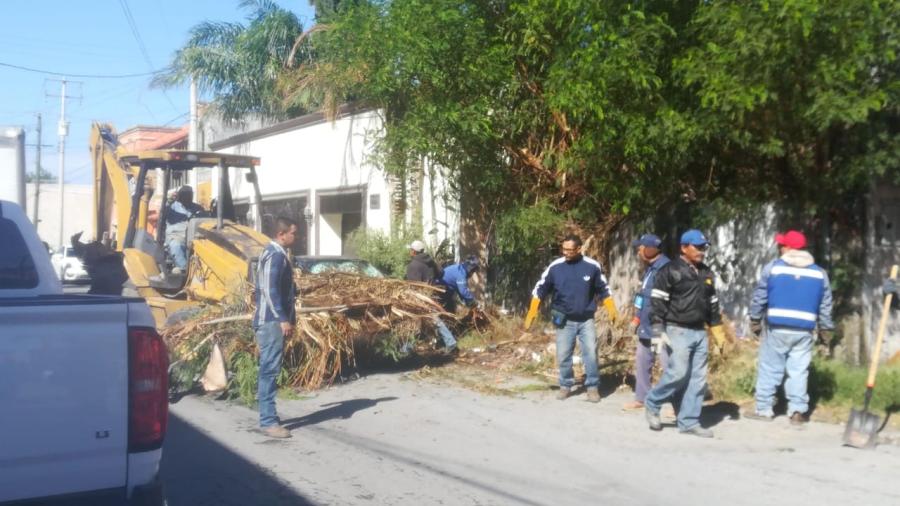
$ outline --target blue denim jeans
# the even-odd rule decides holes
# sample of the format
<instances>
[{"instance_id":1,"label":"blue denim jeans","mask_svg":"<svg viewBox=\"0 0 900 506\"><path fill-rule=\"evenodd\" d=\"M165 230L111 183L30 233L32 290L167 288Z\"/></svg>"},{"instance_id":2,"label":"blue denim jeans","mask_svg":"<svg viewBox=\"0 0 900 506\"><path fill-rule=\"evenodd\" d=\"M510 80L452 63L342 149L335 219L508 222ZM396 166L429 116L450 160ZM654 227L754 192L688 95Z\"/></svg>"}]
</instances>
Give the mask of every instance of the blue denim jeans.
<instances>
[{"instance_id":1,"label":"blue denim jeans","mask_svg":"<svg viewBox=\"0 0 900 506\"><path fill-rule=\"evenodd\" d=\"M268 427L279 423L276 411L275 401L277 393L277 378L281 369L282 361L284 337L279 322L267 322L255 328L256 338L259 350L258 402L260 415L260 427Z\"/></svg>"},{"instance_id":2,"label":"blue denim jeans","mask_svg":"<svg viewBox=\"0 0 900 506\"><path fill-rule=\"evenodd\" d=\"M644 407L657 415L663 402L671 401L677 413L677 425L680 430L685 431L699 425L702 406L707 385L708 345L706 329L696 330L667 324L666 329L670 344L668 364L659 382L646 396Z\"/></svg>"},{"instance_id":3,"label":"blue denim jeans","mask_svg":"<svg viewBox=\"0 0 900 506\"><path fill-rule=\"evenodd\" d=\"M806 413L809 408L809 398L807 390L808 373L813 347L813 337L811 332L799 329L784 329L768 328L759 350L758 369L756 388L756 409L758 413L772 415L776 391L784 379L785 396L788 400L788 413Z\"/></svg>"},{"instance_id":4,"label":"blue denim jeans","mask_svg":"<svg viewBox=\"0 0 900 506\"><path fill-rule=\"evenodd\" d=\"M450 330L442 320L438 316L434 316L433 320L436 328L439 335L443 341L446 349L450 349L457 346L457 342L455 338Z\"/></svg>"},{"instance_id":5,"label":"blue denim jeans","mask_svg":"<svg viewBox=\"0 0 900 506\"><path fill-rule=\"evenodd\" d=\"M635 365L635 401L644 402L646 396L652 385L651 380L652 372L655 360L658 358L662 369L665 370L667 366L669 357L668 350L664 348L657 356L651 349L651 341L648 339L638 339L636 350Z\"/></svg>"},{"instance_id":6,"label":"blue denim jeans","mask_svg":"<svg viewBox=\"0 0 900 506\"><path fill-rule=\"evenodd\" d=\"M572 388L574 384L574 373L572 365L572 358L577 337L581 347L582 357L586 376L585 387L597 387L599 383L599 370L597 358L597 341L595 325L593 319L582 322L567 321L564 327L556 330L557 360L559 367L559 385L563 388Z\"/></svg>"},{"instance_id":7,"label":"blue denim jeans","mask_svg":"<svg viewBox=\"0 0 900 506\"><path fill-rule=\"evenodd\" d=\"M183 270L187 268L188 261L186 255L186 244L181 240L177 239L173 239L167 242L167 247L173 262L175 266Z\"/></svg>"}]
</instances>

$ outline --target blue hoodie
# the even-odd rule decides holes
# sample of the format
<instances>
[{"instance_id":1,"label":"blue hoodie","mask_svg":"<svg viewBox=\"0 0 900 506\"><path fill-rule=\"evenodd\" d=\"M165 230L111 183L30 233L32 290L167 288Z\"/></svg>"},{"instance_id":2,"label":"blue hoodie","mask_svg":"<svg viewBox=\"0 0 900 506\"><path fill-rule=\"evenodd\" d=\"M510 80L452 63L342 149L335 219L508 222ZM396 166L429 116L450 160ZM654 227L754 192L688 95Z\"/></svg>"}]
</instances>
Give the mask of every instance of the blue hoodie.
<instances>
[{"instance_id":1,"label":"blue hoodie","mask_svg":"<svg viewBox=\"0 0 900 506\"><path fill-rule=\"evenodd\" d=\"M446 295L448 299L452 299L457 294L466 304L470 304L475 298L468 288L468 273L464 263L458 263L446 267L443 272L442 282L446 290Z\"/></svg>"}]
</instances>

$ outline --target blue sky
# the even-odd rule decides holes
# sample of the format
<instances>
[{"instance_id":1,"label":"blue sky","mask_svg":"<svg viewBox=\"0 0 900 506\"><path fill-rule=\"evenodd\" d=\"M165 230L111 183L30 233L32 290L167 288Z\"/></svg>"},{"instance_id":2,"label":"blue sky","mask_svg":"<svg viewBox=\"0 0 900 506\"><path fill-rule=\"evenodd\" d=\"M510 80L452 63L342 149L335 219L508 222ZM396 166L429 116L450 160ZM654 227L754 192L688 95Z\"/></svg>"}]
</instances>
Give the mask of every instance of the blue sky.
<instances>
[{"instance_id":1,"label":"blue sky","mask_svg":"<svg viewBox=\"0 0 900 506\"><path fill-rule=\"evenodd\" d=\"M69 74L115 75L144 73L164 67L170 62L172 55L187 39L189 29L201 21L243 21L246 13L238 9L238 0L33 0L28 2L6 2L0 41L0 63L16 65ZM71 78L83 82L70 84L67 94L83 97L67 101L67 117L70 123L70 131L66 143L66 183L90 183L92 174L88 145L90 123L96 120L112 123L119 132L138 124L181 126L186 122L189 105L187 87L166 90L150 89L148 77L122 79ZM24 71L0 66L0 125L18 125L26 128L26 143L35 144L35 113L43 115L43 142L42 161L43 168L55 175L57 171L57 123L59 119L60 99L46 94L58 95L60 91L59 77ZM306 27L312 25L314 13L307 0L280 0L281 5L294 11ZM129 7L149 58L145 58L124 14L122 1ZM28 147L26 162L30 172L34 166L34 147Z\"/></svg>"}]
</instances>

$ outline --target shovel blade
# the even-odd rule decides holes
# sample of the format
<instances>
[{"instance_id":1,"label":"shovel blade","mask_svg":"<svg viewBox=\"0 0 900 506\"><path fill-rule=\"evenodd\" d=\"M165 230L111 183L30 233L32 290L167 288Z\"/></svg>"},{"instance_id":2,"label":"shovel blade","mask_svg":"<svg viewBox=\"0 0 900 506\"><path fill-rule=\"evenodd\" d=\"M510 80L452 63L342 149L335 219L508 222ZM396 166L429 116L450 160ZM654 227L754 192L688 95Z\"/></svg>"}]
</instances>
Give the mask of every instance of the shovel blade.
<instances>
[{"instance_id":1,"label":"shovel blade","mask_svg":"<svg viewBox=\"0 0 900 506\"><path fill-rule=\"evenodd\" d=\"M876 415L865 410L860 410L852 409L850 417L846 426L843 441L844 445L862 449L870 449L875 447L877 440L877 436L880 425L880 418Z\"/></svg>"}]
</instances>

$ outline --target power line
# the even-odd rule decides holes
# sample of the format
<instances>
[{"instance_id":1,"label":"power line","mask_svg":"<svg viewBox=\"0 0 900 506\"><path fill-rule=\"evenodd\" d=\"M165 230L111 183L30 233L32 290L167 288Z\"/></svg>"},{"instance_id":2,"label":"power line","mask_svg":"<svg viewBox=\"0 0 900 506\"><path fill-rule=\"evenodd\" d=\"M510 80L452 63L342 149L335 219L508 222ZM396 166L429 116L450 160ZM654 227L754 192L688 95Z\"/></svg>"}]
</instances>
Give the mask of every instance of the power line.
<instances>
[{"instance_id":1,"label":"power line","mask_svg":"<svg viewBox=\"0 0 900 506\"><path fill-rule=\"evenodd\" d=\"M122 8L127 22L137 43L145 61L151 69L153 68L153 64L142 38L139 32L135 21L129 6L127 0L119 0L120 5Z\"/></svg>"},{"instance_id":2,"label":"power line","mask_svg":"<svg viewBox=\"0 0 900 506\"><path fill-rule=\"evenodd\" d=\"M8 63L0 62L0 66L30 72L63 77L98 79L119 79L145 77L155 75L164 72L165 68L149 72L130 74L85 74L67 73L45 70Z\"/></svg>"},{"instance_id":3,"label":"power line","mask_svg":"<svg viewBox=\"0 0 900 506\"><path fill-rule=\"evenodd\" d=\"M120 6L121 6L127 22L138 45L144 59L150 69L154 69L154 65L144 42L141 36L127 0L119 0ZM174 111L178 109L165 91L163 89L163 95Z\"/></svg>"}]
</instances>

